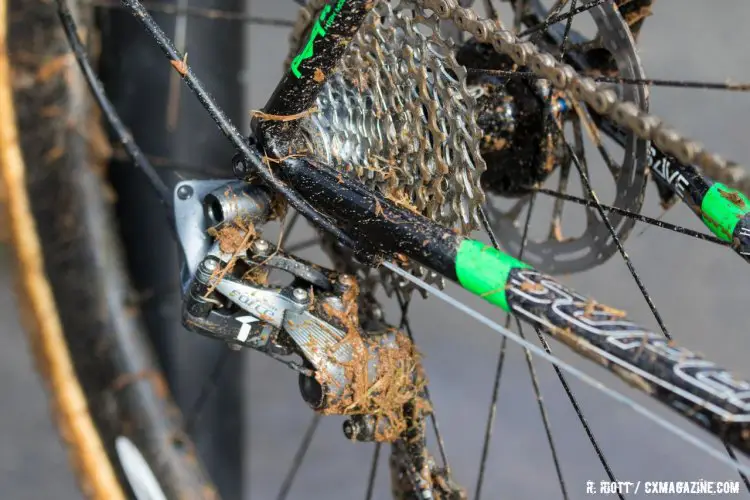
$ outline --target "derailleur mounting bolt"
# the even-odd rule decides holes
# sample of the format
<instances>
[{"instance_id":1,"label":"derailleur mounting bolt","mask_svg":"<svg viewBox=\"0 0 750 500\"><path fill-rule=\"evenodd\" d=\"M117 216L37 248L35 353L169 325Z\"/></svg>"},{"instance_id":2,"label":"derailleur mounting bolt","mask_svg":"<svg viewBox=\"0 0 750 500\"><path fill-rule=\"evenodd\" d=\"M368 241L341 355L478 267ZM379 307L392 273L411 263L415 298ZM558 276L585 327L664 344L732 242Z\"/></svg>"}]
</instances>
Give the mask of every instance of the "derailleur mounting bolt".
<instances>
[{"instance_id":1,"label":"derailleur mounting bolt","mask_svg":"<svg viewBox=\"0 0 750 500\"><path fill-rule=\"evenodd\" d=\"M302 304L306 303L309 299L309 293L305 289L301 288L295 288L292 293L292 296L295 301Z\"/></svg>"},{"instance_id":2,"label":"derailleur mounting bolt","mask_svg":"<svg viewBox=\"0 0 750 500\"><path fill-rule=\"evenodd\" d=\"M252 247L252 251L256 254L261 256L265 256L269 249L269 244L266 240L258 239L253 243Z\"/></svg>"}]
</instances>

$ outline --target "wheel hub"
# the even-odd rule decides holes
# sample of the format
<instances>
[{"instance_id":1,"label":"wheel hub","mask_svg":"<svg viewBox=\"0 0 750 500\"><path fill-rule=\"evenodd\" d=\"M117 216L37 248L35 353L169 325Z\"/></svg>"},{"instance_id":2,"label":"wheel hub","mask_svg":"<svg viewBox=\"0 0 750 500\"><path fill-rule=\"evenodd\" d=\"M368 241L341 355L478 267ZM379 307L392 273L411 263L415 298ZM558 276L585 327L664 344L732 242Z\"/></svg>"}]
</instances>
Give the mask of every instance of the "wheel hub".
<instances>
[{"instance_id":1,"label":"wheel hub","mask_svg":"<svg viewBox=\"0 0 750 500\"><path fill-rule=\"evenodd\" d=\"M535 186L542 184L555 169L558 151L552 151L549 146L554 144L549 130L545 131L545 120L549 108L558 118L567 107L564 99L554 94L550 95L550 88L546 81L515 78L507 80L499 76L487 73L471 73L466 82L476 101L477 123L483 133L480 145L480 151L488 167L482 177L482 184L485 190L504 196L517 196L526 194ZM469 68L489 68L510 72L514 63L509 57L496 52L491 46L470 41L463 46L457 55L458 62Z\"/></svg>"}]
</instances>

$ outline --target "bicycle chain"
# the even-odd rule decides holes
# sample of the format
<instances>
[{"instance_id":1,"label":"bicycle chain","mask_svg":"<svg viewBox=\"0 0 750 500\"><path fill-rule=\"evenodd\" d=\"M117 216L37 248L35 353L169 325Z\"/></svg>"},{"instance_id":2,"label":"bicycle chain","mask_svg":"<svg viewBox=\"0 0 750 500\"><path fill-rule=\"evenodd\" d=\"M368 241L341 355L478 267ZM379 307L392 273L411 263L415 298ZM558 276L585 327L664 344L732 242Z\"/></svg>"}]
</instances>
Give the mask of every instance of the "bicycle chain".
<instances>
[{"instance_id":1,"label":"bicycle chain","mask_svg":"<svg viewBox=\"0 0 750 500\"><path fill-rule=\"evenodd\" d=\"M744 166L709 151L696 141L685 137L658 117L640 110L632 103L619 100L612 90L599 87L593 79L579 74L569 65L562 63L549 53L542 52L534 43L521 40L508 30L491 20L478 18L473 9L461 7L456 0L414 0L423 8L432 10L440 19L453 21L455 25L481 42L491 44L495 50L510 57L520 67L526 67L536 75L549 81L557 90L568 91L575 98L588 104L596 112L611 119L614 123L631 131L638 137L652 142L662 151L673 156L682 164L693 164L701 168L706 175L750 196L750 179ZM313 13L305 7L292 33L293 41L301 38Z\"/></svg>"},{"instance_id":2,"label":"bicycle chain","mask_svg":"<svg viewBox=\"0 0 750 500\"><path fill-rule=\"evenodd\" d=\"M727 160L707 150L699 143L682 135L657 117L639 110L633 103L620 101L612 90L599 88L593 79L580 75L569 65L560 62L550 54L541 52L533 43L519 40L514 34L488 19L479 19L471 9L460 7L455 0L419 0L424 7L433 10L441 19L452 19L455 24L481 42L490 43L497 52L510 56L518 66L527 67L538 76L548 80L560 91L569 91L574 98L585 102L600 115L609 117L613 122L633 132L637 137L651 141L664 152L674 156L680 163L697 165L710 177L750 195L750 178L742 165Z\"/></svg>"}]
</instances>

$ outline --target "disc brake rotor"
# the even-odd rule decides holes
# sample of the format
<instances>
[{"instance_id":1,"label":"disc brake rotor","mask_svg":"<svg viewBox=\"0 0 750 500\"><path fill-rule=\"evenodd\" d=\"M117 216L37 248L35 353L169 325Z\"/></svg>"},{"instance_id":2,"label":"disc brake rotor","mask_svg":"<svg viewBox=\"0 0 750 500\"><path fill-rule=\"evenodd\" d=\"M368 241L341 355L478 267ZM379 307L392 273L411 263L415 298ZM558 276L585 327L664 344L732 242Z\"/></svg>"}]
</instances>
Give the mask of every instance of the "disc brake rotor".
<instances>
[{"instance_id":1,"label":"disc brake rotor","mask_svg":"<svg viewBox=\"0 0 750 500\"><path fill-rule=\"evenodd\" d=\"M524 259L545 273L566 273L582 271L602 263L617 251L617 247L608 229L594 208L585 208L585 228L580 236L569 238L564 237L558 221L551 221L551 229L546 238L536 239L529 237L525 245ZM575 31L570 32L568 46L593 48L608 53L607 61L616 65L616 76L630 79L644 79L645 75L628 25L612 3L602 3L588 10L597 28L597 34L592 38L588 38ZM619 167L610 173L613 178L616 191L612 205L638 214L642 206L646 184L647 142L631 134L626 137L623 159ZM498 208L497 199L498 193L491 193L492 189L488 187L488 205L491 224L501 244L510 252L517 253L523 240L524 223L530 200L529 194L511 203L506 200L505 209ZM644 85L612 85L613 89L620 99L632 102L645 112L648 107L648 88ZM633 228L635 220L622 215L610 213L608 217L620 240L624 240ZM565 22L548 27L548 36L558 45L549 44L547 48L554 54L564 37ZM527 12L541 23L549 13L539 0L527 3ZM492 174L492 169L504 167L494 164L488 159L488 174ZM570 166L570 175L578 176L575 166ZM582 0L581 3L591 3L596 0Z\"/></svg>"}]
</instances>

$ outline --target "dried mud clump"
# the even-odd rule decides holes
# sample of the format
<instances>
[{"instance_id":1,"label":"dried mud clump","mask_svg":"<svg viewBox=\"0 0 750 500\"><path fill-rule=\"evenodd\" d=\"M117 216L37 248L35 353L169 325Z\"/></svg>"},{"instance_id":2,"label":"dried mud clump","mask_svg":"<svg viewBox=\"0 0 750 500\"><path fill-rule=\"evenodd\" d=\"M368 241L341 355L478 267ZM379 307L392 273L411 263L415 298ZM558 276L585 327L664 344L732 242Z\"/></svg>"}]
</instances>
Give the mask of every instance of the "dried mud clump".
<instances>
[{"instance_id":1,"label":"dried mud clump","mask_svg":"<svg viewBox=\"0 0 750 500\"><path fill-rule=\"evenodd\" d=\"M420 356L411 340L400 331L392 329L385 335L364 336L360 334L358 308L358 298L359 292L357 284L352 280L351 288L343 295L344 310L337 310L324 303L323 308L326 313L340 322L346 330L346 336L326 353L330 361L343 367L348 383L343 389L325 370L316 371L316 379L323 387L327 387L330 400L320 412L329 415L372 415L375 419L375 441L390 442L401 437L408 427L407 406L418 409L419 414L425 414L431 410L429 404L423 397L426 380L420 361ZM350 361L340 363L335 355L345 345L351 346L352 356ZM373 377L372 364L376 366Z\"/></svg>"},{"instance_id":2,"label":"dried mud clump","mask_svg":"<svg viewBox=\"0 0 750 500\"><path fill-rule=\"evenodd\" d=\"M208 228L208 233L217 241L222 252L234 255L245 252L250 246L257 235L252 223L238 218L229 223L223 223L217 227Z\"/></svg>"},{"instance_id":3,"label":"dried mud clump","mask_svg":"<svg viewBox=\"0 0 750 500\"><path fill-rule=\"evenodd\" d=\"M207 232L211 236L219 243L220 250L225 253L230 254L234 257L241 253L246 252L258 235L252 222L249 217L239 216L231 220L226 220L214 227L209 228ZM229 201L230 205L230 211L238 214L240 206L239 196L244 196L244 193L238 195L232 191L231 187L227 187L224 195Z\"/></svg>"},{"instance_id":4,"label":"dried mud clump","mask_svg":"<svg viewBox=\"0 0 750 500\"><path fill-rule=\"evenodd\" d=\"M252 267L242 275L242 281L247 281L257 285L268 286L269 282L269 270L258 265Z\"/></svg>"}]
</instances>

